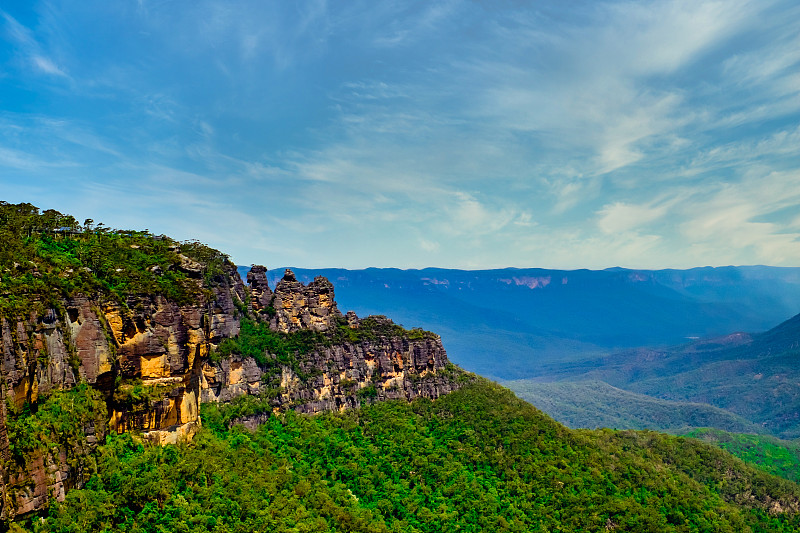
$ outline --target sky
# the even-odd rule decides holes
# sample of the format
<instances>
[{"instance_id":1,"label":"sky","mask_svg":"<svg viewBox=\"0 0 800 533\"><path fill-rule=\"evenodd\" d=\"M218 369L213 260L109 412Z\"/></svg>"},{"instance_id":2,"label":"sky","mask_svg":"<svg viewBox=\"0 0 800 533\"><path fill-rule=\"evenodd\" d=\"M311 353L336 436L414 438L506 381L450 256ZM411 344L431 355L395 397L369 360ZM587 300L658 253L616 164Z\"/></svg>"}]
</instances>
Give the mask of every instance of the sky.
<instances>
[{"instance_id":1,"label":"sky","mask_svg":"<svg viewBox=\"0 0 800 533\"><path fill-rule=\"evenodd\" d=\"M182 240L197 239L229 254L236 263L307 267L588 268L686 268L713 264L800 266L800 4L795 0L653 1L435 1L91 0L73 1L3 0L0 4L0 201L30 203L122 229L145 229Z\"/></svg>"}]
</instances>

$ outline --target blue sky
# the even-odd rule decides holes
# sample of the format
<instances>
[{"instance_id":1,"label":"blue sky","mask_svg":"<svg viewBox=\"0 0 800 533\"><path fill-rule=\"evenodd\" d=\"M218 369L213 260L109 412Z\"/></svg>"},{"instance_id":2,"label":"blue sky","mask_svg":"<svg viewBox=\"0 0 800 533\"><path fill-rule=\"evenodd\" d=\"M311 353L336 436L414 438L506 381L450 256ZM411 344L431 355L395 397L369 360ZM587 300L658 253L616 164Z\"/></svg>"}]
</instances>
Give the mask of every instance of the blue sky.
<instances>
[{"instance_id":1,"label":"blue sky","mask_svg":"<svg viewBox=\"0 0 800 533\"><path fill-rule=\"evenodd\" d=\"M736 264L800 265L800 3L789 1L528 2L511 0L430 2L322 1L8 1L0 4L0 200L24 201L123 228L147 229L182 239L196 238L226 252L239 264L316 267L447 267L654 268Z\"/></svg>"}]
</instances>

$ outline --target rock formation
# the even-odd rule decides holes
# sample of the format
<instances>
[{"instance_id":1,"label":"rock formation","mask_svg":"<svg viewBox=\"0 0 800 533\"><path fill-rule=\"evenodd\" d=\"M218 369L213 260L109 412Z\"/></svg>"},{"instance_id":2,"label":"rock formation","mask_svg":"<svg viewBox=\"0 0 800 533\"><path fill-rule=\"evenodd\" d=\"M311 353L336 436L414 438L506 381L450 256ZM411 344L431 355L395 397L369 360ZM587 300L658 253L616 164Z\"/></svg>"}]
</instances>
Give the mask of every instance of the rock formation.
<instances>
[{"instance_id":1,"label":"rock formation","mask_svg":"<svg viewBox=\"0 0 800 533\"><path fill-rule=\"evenodd\" d=\"M86 437L71 447L63 447L56 453L34 454L29 464L9 464L2 472L3 494L0 519L40 508L50 495L62 500L65 488L82 485L83 480L78 477L83 455L105 436L106 427L113 432L140 431L145 438L162 443L176 442L180 438L190 438L199 426L200 371L212 345L238 333L240 320L235 302L244 302L246 289L232 264L227 264L226 272L210 291L199 293L198 302L180 305L162 296L143 295L123 302L93 298L83 295L65 299L41 314L32 313L28 318L0 318L2 355L0 369L3 380L0 387L0 450L7 461L10 445L7 429L8 418L7 405L18 411L55 391L71 389L79 383L87 383L106 397L107 418L84 428ZM145 401L129 398L125 393L136 388L150 393ZM187 258L179 267L191 271L202 267Z\"/></svg>"},{"instance_id":2,"label":"rock formation","mask_svg":"<svg viewBox=\"0 0 800 533\"><path fill-rule=\"evenodd\" d=\"M204 265L181 255L177 268L200 288L196 302L180 304L161 295L133 295L124 302L96 296L74 295L24 318L0 317L0 373L0 450L6 465L0 476L2 495L0 519L40 509L51 497L61 501L68 489L84 484L83 461L88 452L110 432L139 432L145 438L163 445L190 438L200 425L200 402L226 402L241 395L269 396L271 409L292 409L305 413L347 409L386 399L435 398L460 386L438 336L418 331L407 332L384 317L359 318L351 311L344 317L335 303L333 285L322 276L304 286L289 269L272 292L267 282L265 267L254 266L247 278L250 287L246 287L229 261L211 283L204 279ZM9 460L8 409L18 412L59 391L89 385L100 406L85 420L76 440L55 449L35 451L23 462ZM273 354L265 353L263 362L234 353L213 363L208 356L219 343L238 334L244 316L285 336L305 330L326 340L307 353L298 353L295 366L281 366ZM268 413L238 420L248 426L257 425Z\"/></svg>"},{"instance_id":3,"label":"rock formation","mask_svg":"<svg viewBox=\"0 0 800 533\"><path fill-rule=\"evenodd\" d=\"M263 266L257 265L253 265L247 275L247 282L250 288L252 309L255 311L266 311L272 300L272 292L268 284L266 273L267 269Z\"/></svg>"},{"instance_id":4,"label":"rock formation","mask_svg":"<svg viewBox=\"0 0 800 533\"><path fill-rule=\"evenodd\" d=\"M342 316L337 307L333 297L334 291L332 283L323 277L319 276L306 286L299 282L292 271L287 269L283 278L276 285L272 301L272 306L274 313L270 320L270 325L274 330L288 333L304 329L308 329L319 332L326 331L334 327L337 318Z\"/></svg>"},{"instance_id":5,"label":"rock formation","mask_svg":"<svg viewBox=\"0 0 800 533\"><path fill-rule=\"evenodd\" d=\"M260 364L251 357L234 356L215 364L206 363L203 370L202 401L226 402L240 395L259 395L278 384L280 391L271 403L276 408L291 408L302 413L314 413L360 407L363 403L392 399L412 400L417 397L436 398L459 387L439 338L424 338L412 340L402 334L357 342L346 342L316 349L301 357L302 378L290 368L281 368L279 383L272 384L264 380L273 375L273 367Z\"/></svg>"},{"instance_id":6,"label":"rock formation","mask_svg":"<svg viewBox=\"0 0 800 533\"><path fill-rule=\"evenodd\" d=\"M272 299L264 309L272 307L276 312L271 316L265 316L273 330L288 333L303 329L330 333L337 328L352 329L356 339L364 328L370 332L361 340L340 339L328 346L321 345L306 354L299 355L298 371L283 366L277 374L271 361L260 365L254 358L235 355L216 363L207 362L203 367L201 402L227 402L240 395L262 396L272 391L271 405L276 409L291 408L304 414L358 407L367 402L395 399L434 398L458 388L459 382L438 336L417 331L410 335L385 317L379 316L361 320L351 311L343 317L336 305L333 286L326 278L318 277L306 286L299 282L288 269L282 280L277 283ZM261 289L262 266L253 277L248 275L252 293ZM239 421L251 426L258 416Z\"/></svg>"}]
</instances>

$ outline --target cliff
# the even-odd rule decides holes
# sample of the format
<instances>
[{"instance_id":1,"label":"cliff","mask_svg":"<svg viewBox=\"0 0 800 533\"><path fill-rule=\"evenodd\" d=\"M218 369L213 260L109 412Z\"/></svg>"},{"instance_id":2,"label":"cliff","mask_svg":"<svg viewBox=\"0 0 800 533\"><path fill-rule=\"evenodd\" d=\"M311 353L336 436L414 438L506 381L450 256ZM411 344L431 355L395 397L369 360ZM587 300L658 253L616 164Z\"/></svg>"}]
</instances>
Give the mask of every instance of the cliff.
<instances>
[{"instance_id":1,"label":"cliff","mask_svg":"<svg viewBox=\"0 0 800 533\"><path fill-rule=\"evenodd\" d=\"M0 204L0 238L6 246L0 252L0 453L2 457L0 518L6 519L45 507L50 498L62 501L67 490L82 486L92 470L90 452L109 432L136 432L152 442L166 444L192 438L200 425L200 402L225 403L240 397L252 401L248 416L236 420L252 426L274 411L292 409L305 413L344 409L386 399L435 398L459 387L438 336L417 330L407 331L381 316L360 320L353 314L342 315L335 302L333 284L321 277L304 286L288 270L272 291L267 282L265 267L253 266L244 285L233 264L222 253L195 242L182 243L143 232L111 232L54 212L41 213L29 204Z\"/></svg>"},{"instance_id":2,"label":"cliff","mask_svg":"<svg viewBox=\"0 0 800 533\"><path fill-rule=\"evenodd\" d=\"M239 396L247 395L260 398L275 409L290 408L305 414L359 407L364 403L392 399L435 398L459 388L458 372L448 361L439 336L419 330L406 331L384 316L371 317L361 320L352 312L343 317L337 308L332 284L324 278L318 278L306 286L298 282L288 269L282 280L278 282L269 302L257 313L271 331L280 334L307 332L305 346L293 353L291 361L277 361L277 355L266 349L263 357L242 355L241 347L236 346L228 350L224 358L204 364L200 395L203 402L227 402ZM253 337L271 335L263 325L253 324ZM262 282L254 277L248 276L252 287ZM235 420L253 424L252 418ZM257 268L258 276L264 275L265 270Z\"/></svg>"},{"instance_id":3,"label":"cliff","mask_svg":"<svg viewBox=\"0 0 800 533\"><path fill-rule=\"evenodd\" d=\"M83 479L76 478L83 469L86 449L104 438L107 431L139 431L147 439L165 443L191 437L199 425L199 398L202 367L212 346L238 332L240 318L233 302L244 300L246 290L231 264L226 264L224 276L192 304L180 304L161 295L140 295L122 302L99 295L76 295L45 305L43 311L32 310L26 317L3 316L0 320L2 338L0 430L0 447L3 451L3 517L38 509L51 494L58 499L63 498L65 488L81 485ZM54 442L55 447L44 450L33 449L15 459L11 450L20 445L11 441L7 427L19 421L9 419L36 412L39 405L56 392L72 389L79 384L87 384L100 394L99 417L92 414L86 424L85 437L73 442Z\"/></svg>"}]
</instances>

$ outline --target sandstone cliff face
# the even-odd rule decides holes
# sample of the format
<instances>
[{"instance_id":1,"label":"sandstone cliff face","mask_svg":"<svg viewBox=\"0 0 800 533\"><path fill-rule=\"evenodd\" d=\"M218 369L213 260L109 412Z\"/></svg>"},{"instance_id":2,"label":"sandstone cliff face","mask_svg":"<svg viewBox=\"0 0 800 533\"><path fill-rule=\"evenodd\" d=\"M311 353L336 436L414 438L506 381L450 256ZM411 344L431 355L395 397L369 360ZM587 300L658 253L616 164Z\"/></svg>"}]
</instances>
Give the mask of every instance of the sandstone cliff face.
<instances>
[{"instance_id":1,"label":"sandstone cliff face","mask_svg":"<svg viewBox=\"0 0 800 533\"><path fill-rule=\"evenodd\" d=\"M270 320L270 325L274 330L288 333L304 329L321 332L326 331L334 327L337 318L342 316L338 309L333 297L334 291L332 283L323 277L319 276L306 286L299 282L292 271L287 269L285 275L277 284L271 301L274 312Z\"/></svg>"},{"instance_id":2,"label":"sandstone cliff face","mask_svg":"<svg viewBox=\"0 0 800 533\"><path fill-rule=\"evenodd\" d=\"M282 368L280 375L280 393L273 401L274 408L290 408L303 413L314 413L360 407L362 403L392 399L412 400L417 397L435 398L459 388L447 366L447 358L439 339L411 340L401 337L390 337L374 341L364 341L358 344L347 343L315 351L303 357L302 366L305 374L312 377L303 379L290 369ZM244 358L235 356L215 364L206 364L203 369L202 402L226 402L244 394L259 395L274 386L263 379L272 376L272 367L260 366L252 357Z\"/></svg>"},{"instance_id":3,"label":"sandstone cliff face","mask_svg":"<svg viewBox=\"0 0 800 533\"><path fill-rule=\"evenodd\" d=\"M271 291L264 267L254 267L248 275L249 288L243 284L232 264L227 264L209 287L204 286L200 264L183 257L179 266L202 289L196 302L184 306L159 295L131 297L124 303L80 294L24 318L0 317L0 453L4 461L0 477L0 520L43 508L51 497L62 501L67 490L84 484L85 458L109 431L121 432L136 431L155 443L166 444L190 438L200 425L200 402L225 402L242 395L268 397L273 410L293 409L305 413L341 410L387 399L436 398L460 386L437 335L405 332L383 316L361 321L352 311L343 317L336 304L333 285L321 276L305 286L289 270ZM90 385L99 407L81 421L74 440L22 453L9 439L9 417L57 391L69 390L80 384ZM246 315L276 332L321 335L328 341L297 357L294 366L282 366L273 354L265 353L262 362L235 354L212 364L208 358L211 349L240 332L241 318ZM270 415L266 413L237 421L253 427ZM372 329L364 336L367 322Z\"/></svg>"},{"instance_id":4,"label":"sandstone cliff face","mask_svg":"<svg viewBox=\"0 0 800 533\"><path fill-rule=\"evenodd\" d=\"M412 400L417 397L436 398L460 387L438 336L420 335L413 339L406 335L390 333L373 335L368 339L355 342L342 342L327 346L321 346L300 357L298 371L283 366L277 376L272 362L260 365L253 357L232 356L217 363L205 363L202 374L201 402L226 402L238 396L272 394L272 405L276 410L289 408L308 414L358 407L365 403L390 399ZM271 301L276 313L269 319L272 329L285 332L307 329L324 332L345 325L355 331L364 326L352 311L343 318L335 303L333 285L327 280L319 277L306 286L297 281L289 270L276 287ZM372 327L380 331L394 331L391 320L384 317L370 317ZM252 427L266 416L258 415L236 421Z\"/></svg>"},{"instance_id":5,"label":"sandstone cliff face","mask_svg":"<svg viewBox=\"0 0 800 533\"><path fill-rule=\"evenodd\" d=\"M144 296L130 299L123 304L82 295L67 299L42 314L21 318L1 317L0 324L2 354L0 369L3 380L0 384L0 451L7 466L2 470L3 504L0 517L5 518L40 508L50 496L61 500L67 487L80 486L81 457L105 435L106 428L119 432L134 430L157 442L173 442L182 437L190 437L199 425L200 370L211 346L238 333L239 323L235 301L245 302L247 290L230 263L224 274L191 305L180 305L161 296ZM18 410L57 390L71 389L78 383L86 383L105 394L108 413L104 422L85 428L86 438L76 446L30 457L27 464L16 464L8 459L10 444L7 429L7 405ZM149 392L145 400L126 394L132 390ZM183 268L196 268L188 258Z\"/></svg>"}]
</instances>

